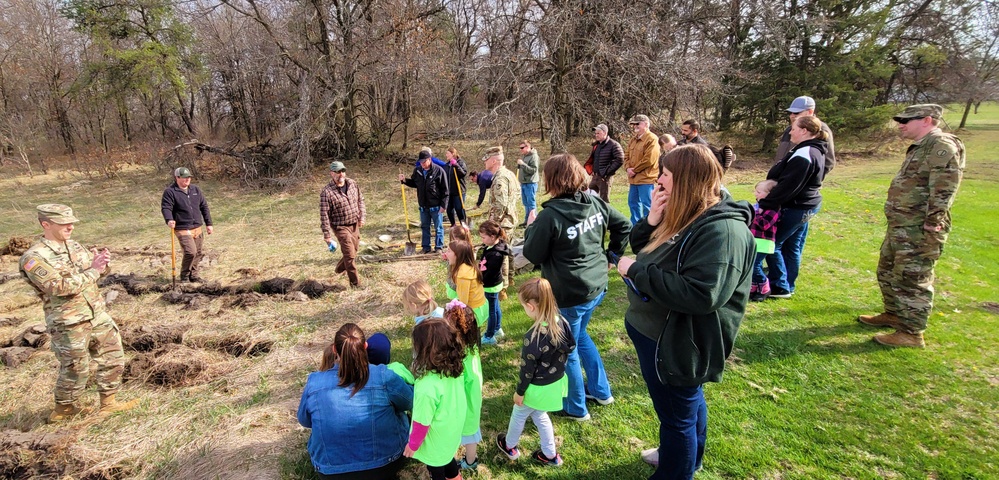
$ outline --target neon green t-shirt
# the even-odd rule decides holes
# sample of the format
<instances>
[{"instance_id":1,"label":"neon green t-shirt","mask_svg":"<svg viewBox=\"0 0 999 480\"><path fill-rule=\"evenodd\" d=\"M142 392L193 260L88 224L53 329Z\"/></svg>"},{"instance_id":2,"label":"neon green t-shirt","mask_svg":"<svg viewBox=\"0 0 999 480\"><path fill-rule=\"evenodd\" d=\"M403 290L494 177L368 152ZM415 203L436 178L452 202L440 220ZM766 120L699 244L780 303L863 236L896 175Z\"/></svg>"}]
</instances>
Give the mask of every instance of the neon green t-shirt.
<instances>
[{"instance_id":1,"label":"neon green t-shirt","mask_svg":"<svg viewBox=\"0 0 999 480\"><path fill-rule=\"evenodd\" d=\"M461 436L466 417L464 382L463 376L452 378L445 377L432 371L417 379L414 388L414 395L412 415L412 421L429 426L425 440L414 454L414 458L430 466L444 466L452 460L460 444Z\"/></svg>"},{"instance_id":2,"label":"neon green t-shirt","mask_svg":"<svg viewBox=\"0 0 999 480\"><path fill-rule=\"evenodd\" d=\"M393 362L386 365L389 370L395 373L404 380L407 384L412 385L415 383L415 378L413 375L405 365L399 362Z\"/></svg>"}]
</instances>

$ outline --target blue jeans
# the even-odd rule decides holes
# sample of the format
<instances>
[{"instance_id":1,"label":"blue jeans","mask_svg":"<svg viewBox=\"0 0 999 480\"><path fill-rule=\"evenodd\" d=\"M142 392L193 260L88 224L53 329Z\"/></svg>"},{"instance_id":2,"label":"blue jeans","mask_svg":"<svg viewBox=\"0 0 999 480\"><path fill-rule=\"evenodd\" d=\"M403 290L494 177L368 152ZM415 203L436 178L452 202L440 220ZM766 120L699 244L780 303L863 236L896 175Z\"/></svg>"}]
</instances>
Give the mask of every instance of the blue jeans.
<instances>
[{"instance_id":1,"label":"blue jeans","mask_svg":"<svg viewBox=\"0 0 999 480\"><path fill-rule=\"evenodd\" d=\"M630 185L628 199L628 204L630 211L630 218L632 225L637 224L640 220L648 215L651 205L651 201L654 184L643 184L641 185Z\"/></svg>"},{"instance_id":2,"label":"blue jeans","mask_svg":"<svg viewBox=\"0 0 999 480\"><path fill-rule=\"evenodd\" d=\"M443 215L440 207L420 207L420 214L422 234L422 248L424 252L428 252L431 247L430 230L432 222L436 231L436 249L443 249L444 245L444 238Z\"/></svg>"},{"instance_id":3,"label":"blue jeans","mask_svg":"<svg viewBox=\"0 0 999 480\"><path fill-rule=\"evenodd\" d=\"M484 337L493 337L498 330L501 329L502 312L500 307L499 292L493 293L486 292L485 295L489 308L489 312L486 332L485 333Z\"/></svg>"},{"instance_id":4,"label":"blue jeans","mask_svg":"<svg viewBox=\"0 0 999 480\"><path fill-rule=\"evenodd\" d=\"M809 209L795 209L785 208L780 210L775 241L775 252L769 255L757 254L757 260L754 268L753 283L763 283L764 279L762 263L762 258L766 257L768 271L766 276L769 280L771 289L785 290L791 292L795 292L795 283L799 273L803 249L805 244L810 219L815 216L822 205Z\"/></svg>"},{"instance_id":5,"label":"blue jeans","mask_svg":"<svg viewBox=\"0 0 999 480\"><path fill-rule=\"evenodd\" d=\"M695 472L701 466L706 446L708 413L702 387L679 387L661 383L656 372L656 341L645 336L626 323L626 329L635 347L642 375L645 381L655 410L660 421L659 442L659 465L649 480L691 480Z\"/></svg>"},{"instance_id":6,"label":"blue jeans","mask_svg":"<svg viewBox=\"0 0 999 480\"><path fill-rule=\"evenodd\" d=\"M521 196L523 204L525 208L525 221L530 212L536 208L536 195L538 187L538 183L521 183Z\"/></svg>"},{"instance_id":7,"label":"blue jeans","mask_svg":"<svg viewBox=\"0 0 999 480\"><path fill-rule=\"evenodd\" d=\"M600 354L596 346L586 330L588 324L595 309L602 301L607 292L603 292L594 299L581 305L558 309L569 325L577 346L569 355L566 365L566 374L568 378L568 395L563 401L563 408L566 413L575 416L585 416L588 412L585 401L585 391L600 399L605 399L612 396L610 387ZM587 378L584 387L583 370L585 370Z\"/></svg>"}]
</instances>

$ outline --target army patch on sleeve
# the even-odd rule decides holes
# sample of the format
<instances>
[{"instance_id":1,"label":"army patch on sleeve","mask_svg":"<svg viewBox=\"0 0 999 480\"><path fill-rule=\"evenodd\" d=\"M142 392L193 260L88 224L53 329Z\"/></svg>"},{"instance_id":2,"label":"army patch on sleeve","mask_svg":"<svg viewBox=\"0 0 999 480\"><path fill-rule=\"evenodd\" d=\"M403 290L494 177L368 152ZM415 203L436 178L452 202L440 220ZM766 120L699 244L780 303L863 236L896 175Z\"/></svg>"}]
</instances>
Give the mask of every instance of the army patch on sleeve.
<instances>
[{"instance_id":1,"label":"army patch on sleeve","mask_svg":"<svg viewBox=\"0 0 999 480\"><path fill-rule=\"evenodd\" d=\"M32 273L37 276L37 277L42 278L46 277L49 273L49 271L43 267L41 266L37 266Z\"/></svg>"},{"instance_id":2,"label":"army patch on sleeve","mask_svg":"<svg viewBox=\"0 0 999 480\"><path fill-rule=\"evenodd\" d=\"M26 271L30 271L38 265L38 263L36 259L32 258L24 265L24 270Z\"/></svg>"}]
</instances>

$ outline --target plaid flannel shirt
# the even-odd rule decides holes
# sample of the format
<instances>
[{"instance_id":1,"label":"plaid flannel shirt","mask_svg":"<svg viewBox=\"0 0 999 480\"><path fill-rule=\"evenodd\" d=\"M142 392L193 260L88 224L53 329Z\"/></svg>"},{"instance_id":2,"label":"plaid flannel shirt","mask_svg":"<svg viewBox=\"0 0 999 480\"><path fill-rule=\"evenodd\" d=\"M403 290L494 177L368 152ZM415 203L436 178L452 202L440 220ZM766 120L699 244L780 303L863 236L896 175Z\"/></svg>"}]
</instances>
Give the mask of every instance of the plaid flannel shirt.
<instances>
[{"instance_id":1,"label":"plaid flannel shirt","mask_svg":"<svg viewBox=\"0 0 999 480\"><path fill-rule=\"evenodd\" d=\"M332 181L323 188L320 195L320 206L321 228L325 238L332 238L332 226L343 226L364 223L366 212L363 197L356 183L348 178L346 182L346 194Z\"/></svg>"},{"instance_id":2,"label":"plaid flannel shirt","mask_svg":"<svg viewBox=\"0 0 999 480\"><path fill-rule=\"evenodd\" d=\"M755 238L766 240L775 241L779 212L776 210L763 209L758 207L753 220L750 226L750 230Z\"/></svg>"}]
</instances>

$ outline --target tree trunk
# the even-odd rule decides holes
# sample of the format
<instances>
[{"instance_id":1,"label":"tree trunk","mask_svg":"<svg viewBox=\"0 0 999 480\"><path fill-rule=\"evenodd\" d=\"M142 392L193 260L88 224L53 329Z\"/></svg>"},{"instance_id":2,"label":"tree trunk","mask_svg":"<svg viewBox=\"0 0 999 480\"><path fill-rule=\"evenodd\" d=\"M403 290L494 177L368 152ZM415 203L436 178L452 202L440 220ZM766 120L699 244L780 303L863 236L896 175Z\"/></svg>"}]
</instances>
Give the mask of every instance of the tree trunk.
<instances>
[{"instance_id":1,"label":"tree trunk","mask_svg":"<svg viewBox=\"0 0 999 480\"><path fill-rule=\"evenodd\" d=\"M965 128L966 122L973 104L973 99L969 98L966 103L962 117L958 129L962 129Z\"/></svg>"}]
</instances>

